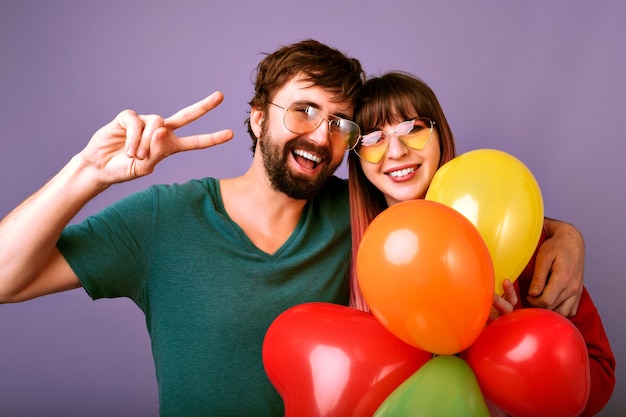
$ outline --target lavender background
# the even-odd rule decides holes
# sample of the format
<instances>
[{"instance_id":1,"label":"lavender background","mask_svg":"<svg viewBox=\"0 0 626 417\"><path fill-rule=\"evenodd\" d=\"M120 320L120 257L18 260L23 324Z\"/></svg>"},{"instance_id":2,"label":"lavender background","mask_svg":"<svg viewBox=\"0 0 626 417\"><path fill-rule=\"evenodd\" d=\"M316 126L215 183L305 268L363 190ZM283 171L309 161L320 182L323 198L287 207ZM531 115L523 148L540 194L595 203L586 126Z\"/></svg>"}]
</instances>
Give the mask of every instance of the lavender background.
<instances>
[{"instance_id":1,"label":"lavender background","mask_svg":"<svg viewBox=\"0 0 626 417\"><path fill-rule=\"evenodd\" d=\"M359 58L370 75L397 68L422 77L437 92L463 152L479 148L496 148L512 153L527 164L542 187L547 215L574 223L584 234L587 246L586 283L601 313L618 362L616 390L602 417L626 414L626 385L621 360L626 357L626 341L623 331L626 288L623 262L626 246L624 174L626 71L626 3L619 1L425 1L403 0L385 2L346 0L308 2L268 1L90 1L0 0L0 218L37 189L85 145L93 132L125 108L167 115L219 88L227 97L220 107L184 131L197 132L233 128L236 139L216 148L173 156L162 163L151 177L115 186L91 202L79 215L76 221L129 193L153 183L176 182L203 176L229 177L243 173L250 161L249 141L243 125L252 91L251 74L262 53L307 37L315 37ZM148 416L158 414L156 385L148 338L140 311L126 299L92 302L81 289L14 305L0 305L0 416Z\"/></svg>"}]
</instances>

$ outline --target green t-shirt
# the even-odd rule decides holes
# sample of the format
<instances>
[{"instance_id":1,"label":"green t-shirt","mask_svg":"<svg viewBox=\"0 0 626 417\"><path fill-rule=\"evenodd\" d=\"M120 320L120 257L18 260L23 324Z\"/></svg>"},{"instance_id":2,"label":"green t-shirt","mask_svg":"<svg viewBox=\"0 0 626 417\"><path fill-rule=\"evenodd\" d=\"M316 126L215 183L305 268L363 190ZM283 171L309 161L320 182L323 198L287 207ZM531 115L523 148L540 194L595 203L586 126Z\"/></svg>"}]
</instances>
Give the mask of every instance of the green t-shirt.
<instances>
[{"instance_id":1,"label":"green t-shirt","mask_svg":"<svg viewBox=\"0 0 626 417\"><path fill-rule=\"evenodd\" d=\"M262 345L265 332L275 318L291 306L312 301L348 304L347 274L350 248L348 196L346 180L333 178L316 198L308 202L293 234L276 253L270 255L258 249L226 214L221 197L218 179L207 178L182 184L155 186L125 198L78 225L67 226L57 245L92 298L129 297L143 310L150 335L159 388L160 412L162 416L280 416L284 415L282 400L267 378L262 363Z\"/></svg>"}]
</instances>

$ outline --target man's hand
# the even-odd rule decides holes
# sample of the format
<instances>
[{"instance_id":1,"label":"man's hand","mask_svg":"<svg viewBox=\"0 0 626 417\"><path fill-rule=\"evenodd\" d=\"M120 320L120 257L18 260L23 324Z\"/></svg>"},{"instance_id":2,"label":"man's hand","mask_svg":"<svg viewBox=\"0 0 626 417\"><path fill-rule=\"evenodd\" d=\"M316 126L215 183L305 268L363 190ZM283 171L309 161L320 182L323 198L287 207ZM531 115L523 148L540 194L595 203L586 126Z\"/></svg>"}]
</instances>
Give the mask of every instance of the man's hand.
<instances>
[{"instance_id":1,"label":"man's hand","mask_svg":"<svg viewBox=\"0 0 626 417\"><path fill-rule=\"evenodd\" d=\"M540 247L537 254L534 273L530 286L528 299L529 303L535 307L550 309L559 313L566 317L570 317L576 314L583 287L585 246L582 235L575 227L570 224L546 218L545 224L549 237Z\"/></svg>"},{"instance_id":2,"label":"man's hand","mask_svg":"<svg viewBox=\"0 0 626 417\"><path fill-rule=\"evenodd\" d=\"M175 130L196 120L219 105L223 99L222 92L215 92L206 98L179 111L165 119L157 115L139 115L131 110L122 111L115 119L95 133L86 147L80 154L85 164L96 169L99 180L106 185L126 181L150 174L161 160L173 154L184 151L206 148L230 140L234 133L228 129L210 133L179 137L175 134Z\"/></svg>"}]
</instances>

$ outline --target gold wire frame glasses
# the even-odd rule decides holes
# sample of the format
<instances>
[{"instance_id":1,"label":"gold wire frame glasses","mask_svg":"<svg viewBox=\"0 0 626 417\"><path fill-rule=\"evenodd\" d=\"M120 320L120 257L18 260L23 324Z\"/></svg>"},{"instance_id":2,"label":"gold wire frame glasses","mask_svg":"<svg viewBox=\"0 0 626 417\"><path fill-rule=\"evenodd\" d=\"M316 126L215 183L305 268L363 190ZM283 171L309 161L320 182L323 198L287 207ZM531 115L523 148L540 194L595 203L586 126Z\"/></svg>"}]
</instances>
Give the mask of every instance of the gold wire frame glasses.
<instances>
[{"instance_id":1,"label":"gold wire frame glasses","mask_svg":"<svg viewBox=\"0 0 626 417\"><path fill-rule=\"evenodd\" d=\"M355 123L349 120L330 114L326 114L319 109L303 103L293 103L286 108L270 101L270 104L284 110L283 125L291 132L297 134L304 134L309 133L318 128L323 121L328 122L330 136L331 140L339 142L348 150L353 149L361 136L359 126Z\"/></svg>"}]
</instances>

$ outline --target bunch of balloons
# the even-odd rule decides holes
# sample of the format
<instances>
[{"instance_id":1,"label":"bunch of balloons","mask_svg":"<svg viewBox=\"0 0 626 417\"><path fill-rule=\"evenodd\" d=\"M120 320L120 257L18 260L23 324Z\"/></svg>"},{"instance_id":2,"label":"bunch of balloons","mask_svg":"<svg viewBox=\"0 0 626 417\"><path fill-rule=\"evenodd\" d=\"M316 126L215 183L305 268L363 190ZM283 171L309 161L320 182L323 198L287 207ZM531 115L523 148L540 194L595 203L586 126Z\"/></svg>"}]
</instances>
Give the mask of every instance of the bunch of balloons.
<instances>
[{"instance_id":1,"label":"bunch of balloons","mask_svg":"<svg viewBox=\"0 0 626 417\"><path fill-rule=\"evenodd\" d=\"M554 312L538 309L515 310L486 325L495 292L502 295L502 281L519 276L535 251L543 225L543 203L538 185L531 173L519 160L504 152L493 150L476 150L455 158L437 172L425 199L400 203L388 208L371 223L363 237L356 260L359 284L372 314L325 303L309 303L293 307L279 316L268 329L263 346L263 362L269 378L284 400L286 417L306 416L319 417L362 416L389 417L412 416L490 416L487 399L506 413L515 416L577 416L584 409L589 393L589 361L585 343L578 329L568 320Z\"/></svg>"}]
</instances>

